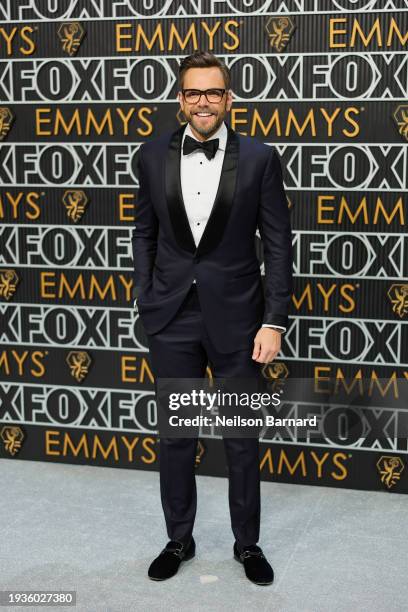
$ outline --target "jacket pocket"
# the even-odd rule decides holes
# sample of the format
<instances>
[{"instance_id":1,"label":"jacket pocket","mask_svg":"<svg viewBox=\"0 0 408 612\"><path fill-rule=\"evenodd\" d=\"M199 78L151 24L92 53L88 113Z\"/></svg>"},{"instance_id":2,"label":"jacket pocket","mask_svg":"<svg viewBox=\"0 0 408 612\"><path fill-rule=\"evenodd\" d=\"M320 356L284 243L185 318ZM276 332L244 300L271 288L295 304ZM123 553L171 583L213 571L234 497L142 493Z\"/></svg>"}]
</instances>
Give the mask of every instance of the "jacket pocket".
<instances>
[{"instance_id":1,"label":"jacket pocket","mask_svg":"<svg viewBox=\"0 0 408 612\"><path fill-rule=\"evenodd\" d=\"M241 279L243 278L250 277L258 275L261 276L260 269L256 269L250 272L247 272L243 274L236 275L232 277L231 276L231 280Z\"/></svg>"}]
</instances>

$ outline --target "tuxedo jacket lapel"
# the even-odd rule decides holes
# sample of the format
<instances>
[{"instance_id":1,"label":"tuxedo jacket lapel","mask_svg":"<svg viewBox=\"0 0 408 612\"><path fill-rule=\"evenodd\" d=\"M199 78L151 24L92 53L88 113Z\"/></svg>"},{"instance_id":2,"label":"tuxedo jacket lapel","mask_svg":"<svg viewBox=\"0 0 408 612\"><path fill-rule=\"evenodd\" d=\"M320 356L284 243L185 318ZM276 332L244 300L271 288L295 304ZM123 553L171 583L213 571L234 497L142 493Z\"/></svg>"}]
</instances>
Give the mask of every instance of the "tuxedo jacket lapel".
<instances>
[{"instance_id":1,"label":"tuxedo jacket lapel","mask_svg":"<svg viewBox=\"0 0 408 612\"><path fill-rule=\"evenodd\" d=\"M171 135L166 157L165 172L165 189L167 204L175 238L179 246L195 255L201 255L215 248L221 239L231 210L237 177L239 150L239 140L237 134L226 123L228 131L227 140L218 188L213 206L206 226L198 246L196 247L188 219L182 194L180 171L181 143L185 125L178 129Z\"/></svg>"}]
</instances>

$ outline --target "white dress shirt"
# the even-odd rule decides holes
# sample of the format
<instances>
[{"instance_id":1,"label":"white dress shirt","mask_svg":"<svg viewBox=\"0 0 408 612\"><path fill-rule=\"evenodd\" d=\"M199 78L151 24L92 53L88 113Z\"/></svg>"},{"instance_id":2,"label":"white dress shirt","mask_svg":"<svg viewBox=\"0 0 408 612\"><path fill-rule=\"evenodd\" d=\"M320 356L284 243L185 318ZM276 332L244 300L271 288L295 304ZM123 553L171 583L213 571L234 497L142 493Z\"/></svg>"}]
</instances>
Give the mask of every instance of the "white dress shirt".
<instances>
[{"instance_id":1,"label":"white dress shirt","mask_svg":"<svg viewBox=\"0 0 408 612\"><path fill-rule=\"evenodd\" d=\"M185 156L182 152L183 143L186 135L198 140L191 130L190 123L186 125L183 135L181 146L180 174L182 193L187 215L196 246L198 245L210 215L215 199L219 184L226 146L228 130L224 121L219 128L209 139L219 138L219 145L214 157L209 161L202 149L197 149ZM275 325L264 324L261 326L275 328L282 332L286 331L286 327Z\"/></svg>"}]
</instances>

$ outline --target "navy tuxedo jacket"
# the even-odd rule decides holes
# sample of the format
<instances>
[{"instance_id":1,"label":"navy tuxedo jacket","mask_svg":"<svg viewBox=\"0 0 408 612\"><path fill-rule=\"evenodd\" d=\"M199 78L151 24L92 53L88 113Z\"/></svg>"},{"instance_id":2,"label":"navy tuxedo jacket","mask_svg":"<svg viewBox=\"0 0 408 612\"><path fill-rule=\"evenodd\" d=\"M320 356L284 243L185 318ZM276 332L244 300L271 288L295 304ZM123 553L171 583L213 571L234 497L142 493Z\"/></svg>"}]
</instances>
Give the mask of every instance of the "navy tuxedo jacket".
<instances>
[{"instance_id":1,"label":"navy tuxedo jacket","mask_svg":"<svg viewBox=\"0 0 408 612\"><path fill-rule=\"evenodd\" d=\"M185 126L144 143L140 148L138 161L139 193L136 211L136 224L132 234L132 247L134 266L133 298L137 297L139 315L146 333L150 335L160 331L175 315L195 278L205 326L212 342L220 352L225 353L246 349L252 345L255 334L263 323L288 326L288 310L292 292L292 253L290 215L283 184L280 159L274 147L266 145L256 139L238 134L227 123L228 135L219 185L209 219L199 243L196 247L186 213L181 190L180 170L181 141ZM255 233L258 226L263 243L265 276L263 285L255 247Z\"/></svg>"}]
</instances>

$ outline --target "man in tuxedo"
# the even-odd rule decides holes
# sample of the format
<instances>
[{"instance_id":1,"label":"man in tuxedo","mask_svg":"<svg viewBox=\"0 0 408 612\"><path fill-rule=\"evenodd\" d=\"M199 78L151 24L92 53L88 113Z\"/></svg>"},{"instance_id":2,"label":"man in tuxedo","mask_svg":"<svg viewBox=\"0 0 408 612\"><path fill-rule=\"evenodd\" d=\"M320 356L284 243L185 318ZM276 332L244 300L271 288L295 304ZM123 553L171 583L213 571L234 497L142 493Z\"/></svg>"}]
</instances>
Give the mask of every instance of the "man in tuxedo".
<instances>
[{"instance_id":1,"label":"man in tuxedo","mask_svg":"<svg viewBox=\"0 0 408 612\"><path fill-rule=\"evenodd\" d=\"M274 147L235 132L224 119L232 104L229 68L212 53L198 51L182 60L179 67L180 89L178 99L187 123L180 128L144 143L139 150L139 193L135 228L132 235L134 270L133 298L146 334L155 378L203 378L209 363L214 378L260 377L262 364L273 360L281 348L281 335L286 330L292 287L292 254L290 217L283 184L280 160ZM168 438L160 436L160 489L169 542L149 567L148 577L160 581L173 576L181 564L195 556L195 542L192 534L197 502L195 475L196 438ZM246 576L257 584L270 584L273 580L273 570L259 546L260 502L259 438L223 438L228 466L230 518L234 536L233 555L244 567ZM265 277L263 286L255 248L255 234L257 226L263 242Z\"/></svg>"}]
</instances>

